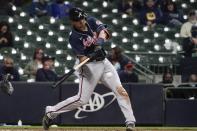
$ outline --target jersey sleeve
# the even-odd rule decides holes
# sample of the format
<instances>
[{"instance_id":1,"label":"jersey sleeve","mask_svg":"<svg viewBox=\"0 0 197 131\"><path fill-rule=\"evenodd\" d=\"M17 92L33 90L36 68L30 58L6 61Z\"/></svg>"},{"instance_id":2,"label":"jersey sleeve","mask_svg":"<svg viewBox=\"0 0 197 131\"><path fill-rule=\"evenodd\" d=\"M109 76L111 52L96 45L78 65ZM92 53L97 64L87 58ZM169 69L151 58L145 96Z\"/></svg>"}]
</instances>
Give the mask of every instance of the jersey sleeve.
<instances>
[{"instance_id":1,"label":"jersey sleeve","mask_svg":"<svg viewBox=\"0 0 197 131\"><path fill-rule=\"evenodd\" d=\"M98 33L102 30L105 29L107 29L107 25L102 23L101 21L93 17L89 17L87 20L89 24L93 30L94 31Z\"/></svg>"},{"instance_id":2,"label":"jersey sleeve","mask_svg":"<svg viewBox=\"0 0 197 131\"><path fill-rule=\"evenodd\" d=\"M75 37L71 34L69 38L69 42L72 48L72 50L77 56L84 55L85 55L84 50L83 44L82 46L80 39L79 41L79 38Z\"/></svg>"}]
</instances>

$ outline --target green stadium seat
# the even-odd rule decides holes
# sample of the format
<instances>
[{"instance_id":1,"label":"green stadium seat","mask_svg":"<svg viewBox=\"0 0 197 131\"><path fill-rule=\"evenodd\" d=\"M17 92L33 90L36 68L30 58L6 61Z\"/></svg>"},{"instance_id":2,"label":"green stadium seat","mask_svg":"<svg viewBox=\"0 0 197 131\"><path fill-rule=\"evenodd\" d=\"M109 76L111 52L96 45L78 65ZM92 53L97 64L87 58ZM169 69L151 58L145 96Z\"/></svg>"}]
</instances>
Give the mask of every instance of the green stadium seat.
<instances>
[{"instance_id":1,"label":"green stadium seat","mask_svg":"<svg viewBox=\"0 0 197 131\"><path fill-rule=\"evenodd\" d=\"M36 35L35 34L28 36L27 34L26 37L23 39L27 42L34 43L35 45L36 39Z\"/></svg>"},{"instance_id":2,"label":"green stadium seat","mask_svg":"<svg viewBox=\"0 0 197 131\"><path fill-rule=\"evenodd\" d=\"M51 17L46 16L42 16L44 17L40 17L38 20L38 23L41 24L48 24L46 25L51 24L50 21Z\"/></svg>"},{"instance_id":3,"label":"green stadium seat","mask_svg":"<svg viewBox=\"0 0 197 131\"><path fill-rule=\"evenodd\" d=\"M23 29L18 29L13 33L16 35L20 37L20 38L24 38L27 34L26 35L27 31L24 27Z\"/></svg>"},{"instance_id":4,"label":"green stadium seat","mask_svg":"<svg viewBox=\"0 0 197 131\"><path fill-rule=\"evenodd\" d=\"M69 21L68 17L64 17L66 18L62 18L60 23L70 28L70 19Z\"/></svg>"},{"instance_id":5,"label":"green stadium seat","mask_svg":"<svg viewBox=\"0 0 197 131\"><path fill-rule=\"evenodd\" d=\"M38 23L32 23L34 24L29 24L28 29L33 31L35 34L38 30L38 28L40 24Z\"/></svg>"},{"instance_id":6,"label":"green stadium seat","mask_svg":"<svg viewBox=\"0 0 197 131\"><path fill-rule=\"evenodd\" d=\"M29 25L29 21L30 17L26 16L24 17L18 17L17 19L19 24L21 24L25 26L26 27L30 26Z\"/></svg>"},{"instance_id":7,"label":"green stadium seat","mask_svg":"<svg viewBox=\"0 0 197 131\"><path fill-rule=\"evenodd\" d=\"M37 30L37 32L36 32L38 36L39 36L43 38L47 38L48 36L49 29L47 28L46 28L42 30Z\"/></svg>"},{"instance_id":8,"label":"green stadium seat","mask_svg":"<svg viewBox=\"0 0 197 131\"><path fill-rule=\"evenodd\" d=\"M16 21L12 22L14 23L9 23L11 31L16 31L17 30L18 22Z\"/></svg>"},{"instance_id":9,"label":"green stadium seat","mask_svg":"<svg viewBox=\"0 0 197 131\"><path fill-rule=\"evenodd\" d=\"M19 41L14 41L14 47L15 47L20 50L22 50L24 47L24 40L23 39Z\"/></svg>"},{"instance_id":10,"label":"green stadium seat","mask_svg":"<svg viewBox=\"0 0 197 131\"><path fill-rule=\"evenodd\" d=\"M160 66L170 64L177 63L176 55L161 55L167 53L171 54L173 50L167 50L164 45L167 38L180 44L181 46L182 40L177 34L175 37L175 34L180 32L180 28L172 28L162 25L156 25L152 30L142 31L144 26L140 25L135 25L133 20L138 18L135 16L130 16L122 15L113 11L117 6L117 1L109 2L107 7L103 7L103 1L97 0L85 0L87 1L72 0L73 5L80 7L86 11L89 16L93 16L97 18L107 25L109 29L113 36L104 46L109 51L111 50L112 44L120 46L125 50L132 52L127 54L134 60L137 54L140 58L139 64L140 63L148 67L149 65ZM51 23L51 18L47 16L34 19L34 23L30 22L30 17L27 15L23 17L18 16L13 18L13 22L10 24L12 32L14 37L16 36L20 37L20 41L14 41L14 47L17 51L17 54L11 54L13 48L7 49L0 49L1 55L12 55L20 67L24 67L26 62L32 58L33 50L31 49L39 48L43 48L47 54L54 56L55 55L57 56L56 60L61 64L55 68L58 74L64 74L65 68L67 65L70 70L73 67L75 60L73 59L69 61L66 60L66 55L70 55L73 56L73 52L68 46L68 41L69 35L71 28L69 19L67 17L60 19L55 19L55 23ZM183 9L184 14L187 14L189 10L196 7L196 3L192 3L188 0L184 1L176 0L177 6L181 7L182 2L187 4L187 8ZM0 20L11 21L8 16L0 16ZM23 52L27 57L27 60L22 60L19 52ZM62 54L56 54L56 50L63 50ZM164 57L163 63L158 60L160 56ZM17 13L20 14L22 10L21 8L17 8ZM37 36L39 36L43 39L41 41L37 41ZM22 29L17 29L20 23L23 27ZM59 37L63 37L63 41L57 41ZM123 43L123 38L127 38L129 40ZM32 32L32 35L27 35L28 30ZM145 38L151 40L146 43L144 41ZM53 31L53 35L49 35L49 31ZM155 49L155 45L161 49L157 50ZM39 29L40 24L45 28ZM88 2L88 6L84 5L84 2ZM60 26L64 25L64 28L60 30ZM74 75L72 79L73 80L77 78ZM154 34L158 32L158 37ZM30 44L27 46L26 42ZM170 31L166 31L167 28ZM138 49L133 49L138 47ZM138 33L138 36L135 34ZM157 53L157 55L153 54Z\"/></svg>"}]
</instances>

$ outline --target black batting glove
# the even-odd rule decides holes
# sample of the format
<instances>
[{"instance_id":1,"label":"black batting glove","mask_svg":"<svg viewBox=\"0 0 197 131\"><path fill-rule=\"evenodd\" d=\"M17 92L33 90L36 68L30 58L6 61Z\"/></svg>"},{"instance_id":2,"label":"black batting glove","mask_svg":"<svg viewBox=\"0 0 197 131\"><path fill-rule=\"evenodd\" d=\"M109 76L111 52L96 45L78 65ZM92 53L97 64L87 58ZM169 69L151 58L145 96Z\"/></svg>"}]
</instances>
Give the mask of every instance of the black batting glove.
<instances>
[{"instance_id":1,"label":"black batting glove","mask_svg":"<svg viewBox=\"0 0 197 131\"><path fill-rule=\"evenodd\" d=\"M90 59L91 60L93 60L104 59L106 55L104 51L101 47L102 46L96 46L94 52L87 55Z\"/></svg>"}]
</instances>

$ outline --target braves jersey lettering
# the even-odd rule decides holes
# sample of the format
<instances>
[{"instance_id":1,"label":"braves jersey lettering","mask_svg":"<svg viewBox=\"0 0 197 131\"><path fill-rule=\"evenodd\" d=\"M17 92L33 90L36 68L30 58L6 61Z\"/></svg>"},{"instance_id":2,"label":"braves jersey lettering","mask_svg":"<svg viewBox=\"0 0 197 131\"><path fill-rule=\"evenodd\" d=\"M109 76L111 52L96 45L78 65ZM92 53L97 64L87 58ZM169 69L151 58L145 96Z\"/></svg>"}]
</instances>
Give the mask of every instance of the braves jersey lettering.
<instances>
[{"instance_id":1,"label":"braves jersey lettering","mask_svg":"<svg viewBox=\"0 0 197 131\"><path fill-rule=\"evenodd\" d=\"M84 37L83 42L84 48L89 47L93 44L95 45L96 43L96 38L97 40L96 36L93 37L89 36L85 38Z\"/></svg>"}]
</instances>

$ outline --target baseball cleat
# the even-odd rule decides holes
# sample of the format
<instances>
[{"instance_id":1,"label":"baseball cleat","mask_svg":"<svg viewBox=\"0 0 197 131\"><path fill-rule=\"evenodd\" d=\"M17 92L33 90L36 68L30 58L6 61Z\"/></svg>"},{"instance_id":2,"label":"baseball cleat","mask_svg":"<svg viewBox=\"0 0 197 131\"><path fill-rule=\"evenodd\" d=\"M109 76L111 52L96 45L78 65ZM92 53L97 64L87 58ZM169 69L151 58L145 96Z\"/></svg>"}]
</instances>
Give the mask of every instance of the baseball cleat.
<instances>
[{"instance_id":1,"label":"baseball cleat","mask_svg":"<svg viewBox=\"0 0 197 131\"><path fill-rule=\"evenodd\" d=\"M48 130L50 126L52 123L52 119L51 119L45 114L42 120L42 125L44 130Z\"/></svg>"},{"instance_id":2,"label":"baseball cleat","mask_svg":"<svg viewBox=\"0 0 197 131\"><path fill-rule=\"evenodd\" d=\"M126 131L136 131L134 130L135 128L135 124L134 123L130 123L126 125Z\"/></svg>"}]
</instances>

